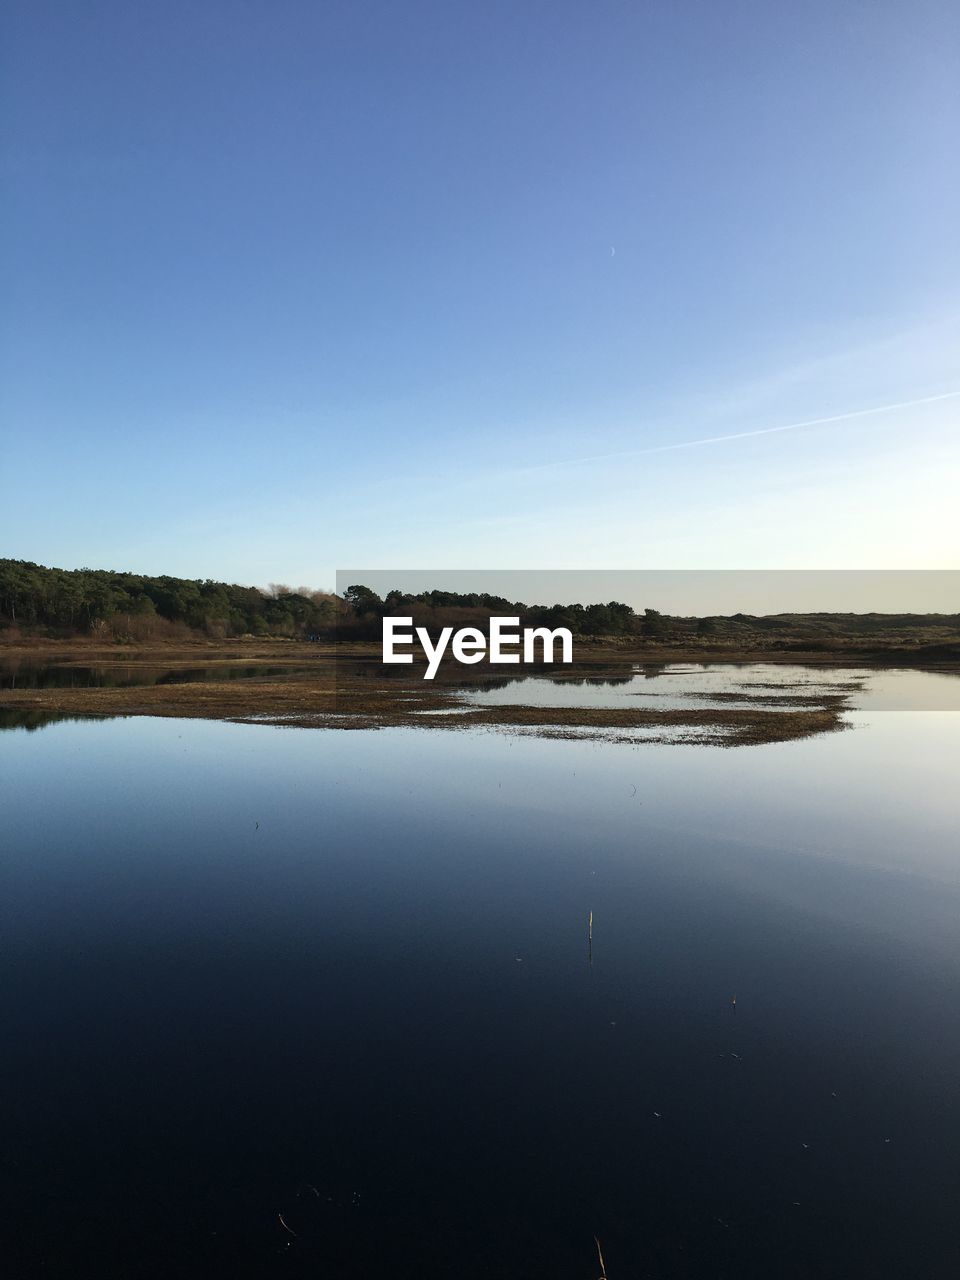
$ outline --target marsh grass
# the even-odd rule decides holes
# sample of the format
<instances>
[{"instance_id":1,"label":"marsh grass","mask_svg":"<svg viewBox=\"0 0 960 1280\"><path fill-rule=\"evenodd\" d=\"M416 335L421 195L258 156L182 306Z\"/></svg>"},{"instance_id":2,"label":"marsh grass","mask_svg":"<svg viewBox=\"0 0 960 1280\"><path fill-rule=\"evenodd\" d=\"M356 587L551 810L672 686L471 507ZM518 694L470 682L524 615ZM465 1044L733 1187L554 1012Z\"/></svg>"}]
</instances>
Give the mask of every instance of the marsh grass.
<instances>
[{"instance_id":1,"label":"marsh grass","mask_svg":"<svg viewBox=\"0 0 960 1280\"><path fill-rule=\"evenodd\" d=\"M842 729L846 699L831 686L801 694L749 696L718 694L714 705L667 708L645 706L571 707L467 704L463 668L445 672L435 681L425 682L416 666L387 677L370 646L329 646L279 642L233 643L187 650L144 649L98 653L99 661L121 663L126 673L155 673L161 665L172 672L215 662L222 672L217 678L180 683L137 684L135 680L114 687L16 688L0 692L0 710L19 716L163 716L344 729L407 726L432 731L482 727L552 737L578 737L586 733L612 741L690 742L731 747L792 740ZM575 665L581 679L610 671L610 652L590 651ZM91 652L67 649L44 654L44 661L61 665L91 662ZM482 687L494 674L480 668L470 679L471 687ZM0 647L0 661L14 659Z\"/></svg>"}]
</instances>

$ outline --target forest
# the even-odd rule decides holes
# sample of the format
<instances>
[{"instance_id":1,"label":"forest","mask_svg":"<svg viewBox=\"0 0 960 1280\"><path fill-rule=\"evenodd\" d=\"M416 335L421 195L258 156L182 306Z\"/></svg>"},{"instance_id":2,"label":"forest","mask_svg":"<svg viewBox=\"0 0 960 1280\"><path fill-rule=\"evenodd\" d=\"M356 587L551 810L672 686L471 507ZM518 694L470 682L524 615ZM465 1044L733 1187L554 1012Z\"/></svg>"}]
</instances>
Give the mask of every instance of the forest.
<instances>
[{"instance_id":1,"label":"forest","mask_svg":"<svg viewBox=\"0 0 960 1280\"><path fill-rule=\"evenodd\" d=\"M490 616L517 616L523 626L567 627L574 636L588 637L641 635L646 615L638 616L631 606L614 600L607 603L534 605L484 593L463 593L435 590L414 594L392 590L382 598L365 585L350 585L343 594L345 610L338 629L341 638L380 639L381 619L386 615L413 617L414 626L424 626L433 634L444 626L462 627L474 625L484 629Z\"/></svg>"},{"instance_id":2,"label":"forest","mask_svg":"<svg viewBox=\"0 0 960 1280\"><path fill-rule=\"evenodd\" d=\"M411 612L420 626L439 627L452 622L466 624L500 613L516 613L531 623L569 627L575 635L627 635L640 630L633 608L622 603L531 606L494 596L434 591L408 597L395 590L382 599L364 585L351 586L341 598L331 593L273 585L269 589L205 580L90 569L62 570L20 560L0 559L0 628L54 638L87 635L122 641L186 640L199 635L217 639L249 635L325 639L378 639L384 613Z\"/></svg>"},{"instance_id":3,"label":"forest","mask_svg":"<svg viewBox=\"0 0 960 1280\"><path fill-rule=\"evenodd\" d=\"M222 582L89 569L67 570L46 567L27 561L4 559L0 561L0 628L55 638L88 635L121 641L188 640L198 635L217 639L243 635L301 638L321 632L333 632L339 603L332 594L276 585L267 590Z\"/></svg>"},{"instance_id":4,"label":"forest","mask_svg":"<svg viewBox=\"0 0 960 1280\"><path fill-rule=\"evenodd\" d=\"M20 560L0 559L0 637L8 643L21 636L61 639L84 636L122 644L248 637L333 641L380 641L384 615L407 616L434 635L443 627L485 626L491 616L518 616L522 626L566 627L583 643L674 646L695 649L742 649L830 651L848 647L888 652L924 648L929 656L954 661L960 656L960 614L945 615L828 613L673 617L650 607L638 611L623 602L530 604L493 595L432 590L413 595L394 590L382 597L362 583L349 586L342 595L276 584L264 589L215 581L89 569L63 570Z\"/></svg>"},{"instance_id":5,"label":"forest","mask_svg":"<svg viewBox=\"0 0 960 1280\"><path fill-rule=\"evenodd\" d=\"M579 637L639 635L654 611L639 619L629 605L614 601L605 604L531 605L490 595L432 591L409 596L393 590L383 598L362 584L349 587L342 595L272 584L269 589L218 582L93 569L63 570L20 560L0 559L0 628L4 631L58 638L84 635L121 641L187 640L199 636L218 639L242 636L366 640L379 639L383 614L409 613L430 630L451 624L483 623L493 614L515 614L531 625L566 626Z\"/></svg>"}]
</instances>

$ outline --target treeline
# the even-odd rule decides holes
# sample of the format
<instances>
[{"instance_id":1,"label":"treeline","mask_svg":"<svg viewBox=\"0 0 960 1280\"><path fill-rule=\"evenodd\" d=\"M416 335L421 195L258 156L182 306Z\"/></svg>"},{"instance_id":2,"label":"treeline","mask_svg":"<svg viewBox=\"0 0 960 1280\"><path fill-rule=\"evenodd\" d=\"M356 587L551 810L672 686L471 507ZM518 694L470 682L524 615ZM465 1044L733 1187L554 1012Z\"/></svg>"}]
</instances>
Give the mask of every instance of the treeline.
<instances>
[{"instance_id":1,"label":"treeline","mask_svg":"<svg viewBox=\"0 0 960 1280\"><path fill-rule=\"evenodd\" d=\"M383 599L366 586L350 586L343 596L276 585L267 590L215 581L87 569L65 570L5 558L0 561L0 629L18 631L55 638L88 635L115 641L188 640L197 636L227 638L251 635L309 639L379 639L383 614L412 614L416 623L434 631L446 625L484 625L492 614L521 616L524 625L566 626L578 637L652 635L659 617L651 609L639 618L630 606L613 600L606 604L533 606L492 595L431 591L412 596L391 590Z\"/></svg>"},{"instance_id":2,"label":"treeline","mask_svg":"<svg viewBox=\"0 0 960 1280\"><path fill-rule=\"evenodd\" d=\"M214 581L86 569L66 571L19 560L0 559L0 632L8 639L20 632L54 638L88 635L109 640L137 642L251 636L327 640L379 640L383 615L410 616L434 636L443 626L486 628L490 616L519 616L522 626L567 627L576 638L628 645L633 642L707 650L832 651L842 647L864 653L937 647L949 661L960 657L960 615L870 614L829 613L676 617L648 608L639 613L623 602L536 605L483 593L460 593L435 590L410 595L394 589L382 597L364 585L350 585L343 596L274 584L268 590Z\"/></svg>"},{"instance_id":3,"label":"treeline","mask_svg":"<svg viewBox=\"0 0 960 1280\"><path fill-rule=\"evenodd\" d=\"M151 576L102 570L60 570L25 561L0 559L0 627L59 637L90 635L119 640L189 639L199 634L216 639L242 635L298 637L333 631L340 605L336 596L278 585L268 590L213 581Z\"/></svg>"},{"instance_id":4,"label":"treeline","mask_svg":"<svg viewBox=\"0 0 960 1280\"><path fill-rule=\"evenodd\" d=\"M447 626L460 627L473 625L485 629L490 616L517 616L523 626L567 627L575 637L636 637L650 633L660 615L650 609L639 615L627 604L616 601L586 605L574 604L532 605L485 593L463 593L435 590L414 594L393 590L381 597L365 585L350 585L343 594L346 610L337 629L341 638L372 639L381 636L381 620L384 615L411 616L415 626L423 626L432 634Z\"/></svg>"},{"instance_id":5,"label":"treeline","mask_svg":"<svg viewBox=\"0 0 960 1280\"><path fill-rule=\"evenodd\" d=\"M673 616L648 607L639 613L625 603L531 605L493 595L430 591L412 595L393 590L382 598L366 586L353 585L343 593L344 610L337 631L341 639L379 639L384 614L408 616L435 636L443 626L476 626L485 631L490 615L519 616L522 626L566 627L583 642L598 641L626 646L636 644L714 653L735 651L792 652L838 652L868 655L915 652L932 660L954 661L960 659L960 614L823 613L758 615Z\"/></svg>"}]
</instances>

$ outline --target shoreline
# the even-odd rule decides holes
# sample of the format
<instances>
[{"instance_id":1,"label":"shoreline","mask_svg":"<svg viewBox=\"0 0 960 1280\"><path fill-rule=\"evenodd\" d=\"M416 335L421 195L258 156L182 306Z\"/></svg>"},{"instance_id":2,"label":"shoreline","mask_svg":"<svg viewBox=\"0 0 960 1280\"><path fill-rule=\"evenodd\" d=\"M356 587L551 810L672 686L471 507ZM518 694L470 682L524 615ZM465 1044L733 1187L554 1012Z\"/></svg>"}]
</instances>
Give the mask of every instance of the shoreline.
<instances>
[{"instance_id":1,"label":"shoreline","mask_svg":"<svg viewBox=\"0 0 960 1280\"><path fill-rule=\"evenodd\" d=\"M779 645L681 644L617 640L584 642L575 640L573 668L614 662L651 663L747 663L762 662L809 665L930 668L960 671L960 642L893 645L850 644L820 647ZM273 637L144 642L107 642L89 637L54 639L42 637L5 641L0 632L0 663L48 656L60 662L81 665L81 659L95 658L106 665L141 659L151 666L202 658L208 661L227 662L237 659L304 663L309 660L345 658L381 662L380 642L368 641L319 642ZM164 661L147 663L150 656Z\"/></svg>"},{"instance_id":2,"label":"shoreline","mask_svg":"<svg viewBox=\"0 0 960 1280\"><path fill-rule=\"evenodd\" d=\"M13 677L22 663L28 680L34 667L48 665L64 671L98 666L145 677L139 683L9 688L0 690L0 719L10 727L36 727L62 718L156 716L307 728L374 729L393 727L456 730L471 728L569 738L591 737L613 742L658 742L737 746L796 739L843 729L848 696L828 689L800 694L787 688L763 698L719 693L716 707L650 708L571 707L473 704L463 691L517 677L515 670L483 664L469 670L447 665L432 682L421 679L422 665L382 670L379 644L327 645L294 641L236 640L184 645L108 645L67 641L0 646L0 667ZM897 667L959 673L960 663L921 663L848 651L829 653L598 645L580 647L572 667L526 668L526 675L547 674L557 682L629 678L635 669L673 665L768 665L879 670Z\"/></svg>"}]
</instances>

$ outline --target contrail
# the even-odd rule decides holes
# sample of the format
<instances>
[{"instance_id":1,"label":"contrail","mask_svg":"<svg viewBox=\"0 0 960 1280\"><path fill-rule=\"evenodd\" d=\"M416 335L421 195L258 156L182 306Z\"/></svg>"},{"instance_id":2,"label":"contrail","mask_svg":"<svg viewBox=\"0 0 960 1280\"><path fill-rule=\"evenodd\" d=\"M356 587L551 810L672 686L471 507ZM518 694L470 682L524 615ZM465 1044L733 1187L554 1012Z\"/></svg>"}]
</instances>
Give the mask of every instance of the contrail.
<instances>
[{"instance_id":1,"label":"contrail","mask_svg":"<svg viewBox=\"0 0 960 1280\"><path fill-rule=\"evenodd\" d=\"M555 466L575 465L595 461L640 456L691 448L735 440L825 425L943 401L960 397L960 389L920 398L878 406L771 427L635 449L561 460L530 467L524 470L540 470Z\"/></svg>"}]
</instances>

